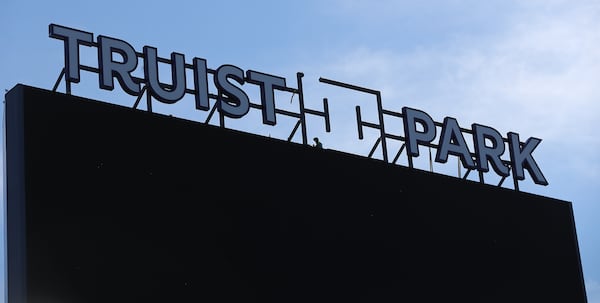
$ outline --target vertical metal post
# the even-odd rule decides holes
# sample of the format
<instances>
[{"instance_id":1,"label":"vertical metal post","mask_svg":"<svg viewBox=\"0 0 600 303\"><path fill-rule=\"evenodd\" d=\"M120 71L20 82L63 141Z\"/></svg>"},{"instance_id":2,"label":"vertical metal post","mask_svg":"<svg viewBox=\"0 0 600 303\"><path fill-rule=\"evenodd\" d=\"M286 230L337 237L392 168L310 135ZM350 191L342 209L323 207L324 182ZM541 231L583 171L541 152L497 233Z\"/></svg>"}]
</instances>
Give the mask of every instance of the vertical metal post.
<instances>
[{"instance_id":1,"label":"vertical metal post","mask_svg":"<svg viewBox=\"0 0 600 303\"><path fill-rule=\"evenodd\" d=\"M304 98L303 94L302 77L305 75L299 71L297 74L297 83L298 89L299 103L300 109L299 107L300 115L301 130L302 136L302 142L305 146L308 142L307 137L307 131L305 117L305 111Z\"/></svg>"},{"instance_id":2,"label":"vertical metal post","mask_svg":"<svg viewBox=\"0 0 600 303\"><path fill-rule=\"evenodd\" d=\"M147 110L148 112L152 112L152 100L151 89L147 89L146 94Z\"/></svg>"},{"instance_id":3,"label":"vertical metal post","mask_svg":"<svg viewBox=\"0 0 600 303\"><path fill-rule=\"evenodd\" d=\"M387 163L389 162L388 159L387 147L386 142L386 136L384 124L384 120L382 104L381 95L379 91L375 91L377 100L378 112L379 119L380 133L381 143L383 156L383 160Z\"/></svg>"},{"instance_id":4,"label":"vertical metal post","mask_svg":"<svg viewBox=\"0 0 600 303\"><path fill-rule=\"evenodd\" d=\"M67 78L65 74L65 90L67 95L71 95L71 81L68 80L68 76Z\"/></svg>"}]
</instances>

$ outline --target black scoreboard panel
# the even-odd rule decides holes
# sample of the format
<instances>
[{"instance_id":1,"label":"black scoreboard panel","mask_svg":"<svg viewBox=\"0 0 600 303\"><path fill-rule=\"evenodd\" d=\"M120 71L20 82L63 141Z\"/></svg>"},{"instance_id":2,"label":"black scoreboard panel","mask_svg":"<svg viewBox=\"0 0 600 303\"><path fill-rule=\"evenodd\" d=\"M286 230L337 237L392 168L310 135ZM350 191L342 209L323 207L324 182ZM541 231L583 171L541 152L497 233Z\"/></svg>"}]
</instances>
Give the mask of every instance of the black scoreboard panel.
<instances>
[{"instance_id":1,"label":"black scoreboard panel","mask_svg":"<svg viewBox=\"0 0 600 303\"><path fill-rule=\"evenodd\" d=\"M572 208L569 202L384 163L383 161L256 135L17 84L7 95L6 124L8 287L9 303L36 302L455 302L586 302L586 298Z\"/></svg>"}]
</instances>

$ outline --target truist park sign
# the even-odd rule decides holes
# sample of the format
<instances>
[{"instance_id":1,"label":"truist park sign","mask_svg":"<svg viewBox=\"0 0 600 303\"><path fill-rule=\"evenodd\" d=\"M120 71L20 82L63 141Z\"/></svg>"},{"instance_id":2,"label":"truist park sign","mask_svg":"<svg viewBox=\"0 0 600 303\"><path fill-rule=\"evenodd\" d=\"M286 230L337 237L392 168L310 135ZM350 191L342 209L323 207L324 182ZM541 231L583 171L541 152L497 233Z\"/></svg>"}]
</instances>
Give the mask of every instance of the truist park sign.
<instances>
[{"instance_id":1,"label":"truist park sign","mask_svg":"<svg viewBox=\"0 0 600 303\"><path fill-rule=\"evenodd\" d=\"M169 58L158 57L156 47L146 46L139 53L127 41L100 35L94 39L93 33L53 24L49 24L49 36L64 41L65 66L54 87L55 91L64 76L66 91L70 95L72 83L80 83L80 70L98 74L99 88L113 90L117 81L122 90L136 98L135 109L145 94L148 110L151 110L152 100L172 105L188 95L194 95L195 109L210 112L206 124L217 110L220 120L220 125L224 126L224 118L241 119L252 109L261 109L263 124L277 125L277 114L299 119L288 138L288 142L300 128L303 144L308 144L306 122L306 115L316 115L324 118L326 131L330 132L329 108L327 98L323 98L323 111L305 108L302 84L303 73L297 73L297 88L288 86L286 78L253 70L244 70L234 65L224 64L215 69L208 68L206 59L196 57L186 60L184 54L173 52ZM419 156L419 145L436 149L435 162L446 163L450 155L457 157L466 171L464 180L473 169L479 171L479 181L484 183L483 174L491 169L501 177L498 187L512 174L514 189L518 191L518 181L525 179L526 170L535 184L548 185L532 154L542 139L531 137L522 142L517 133L509 132L504 136L495 129L485 125L473 124L470 129L460 127L456 119L447 116L442 122L434 121L428 114L418 109L403 107L400 113L383 109L379 91L361 87L324 78L318 78L321 83L373 95L377 103L378 122L362 121L360 107L356 106L356 120L359 139L363 139L363 127L379 130L379 136L370 152L369 158L379 146L384 161L395 164L403 152L407 158L409 167L413 168L413 158ZM286 91L298 96L299 106L297 112L276 108L275 91ZM97 67L88 66L80 63L80 46L97 48ZM384 115L402 119L403 130L388 132L384 124ZM260 89L260 103L252 103L245 90L248 85L257 85ZM170 84L159 81L159 64L170 66L171 77ZM401 146L392 159L388 158L387 140L401 141ZM143 65L143 78L133 75L141 61ZM189 87L186 76L193 75L193 87ZM213 82L215 92L210 90L209 79ZM469 137L472 141L471 149L467 143Z\"/></svg>"}]
</instances>

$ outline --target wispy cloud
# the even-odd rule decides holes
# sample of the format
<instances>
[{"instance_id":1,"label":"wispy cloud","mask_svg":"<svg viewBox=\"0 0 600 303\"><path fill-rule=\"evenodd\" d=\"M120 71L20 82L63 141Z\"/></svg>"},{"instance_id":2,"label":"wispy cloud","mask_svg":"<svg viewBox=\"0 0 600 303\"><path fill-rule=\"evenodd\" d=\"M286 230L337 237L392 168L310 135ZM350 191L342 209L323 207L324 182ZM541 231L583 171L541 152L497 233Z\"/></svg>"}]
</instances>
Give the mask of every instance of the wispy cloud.
<instances>
[{"instance_id":1,"label":"wispy cloud","mask_svg":"<svg viewBox=\"0 0 600 303\"><path fill-rule=\"evenodd\" d=\"M600 282L591 280L593 281L586 282L586 289L588 301L588 303L600 303Z\"/></svg>"},{"instance_id":2,"label":"wispy cloud","mask_svg":"<svg viewBox=\"0 0 600 303\"><path fill-rule=\"evenodd\" d=\"M556 148L568 152L583 153L567 165L580 171L591 175L600 170L599 157L595 151L600 148L600 139L596 134L595 125L600 119L600 53L600 6L594 2L584 1L575 3L562 1L543 2L534 1L522 6L522 10L513 15L503 31L481 36L462 36L451 42L440 45L418 47L406 52L397 52L363 46L349 51L332 64L323 69L324 74L342 75L344 81L361 84L382 91L386 106L398 109L402 106L407 105L423 109L439 120L446 116L454 116L466 127L475 122L493 126L502 132L515 131L526 137L533 136L542 138ZM591 170L589 161L576 159L597 159Z\"/></svg>"}]
</instances>

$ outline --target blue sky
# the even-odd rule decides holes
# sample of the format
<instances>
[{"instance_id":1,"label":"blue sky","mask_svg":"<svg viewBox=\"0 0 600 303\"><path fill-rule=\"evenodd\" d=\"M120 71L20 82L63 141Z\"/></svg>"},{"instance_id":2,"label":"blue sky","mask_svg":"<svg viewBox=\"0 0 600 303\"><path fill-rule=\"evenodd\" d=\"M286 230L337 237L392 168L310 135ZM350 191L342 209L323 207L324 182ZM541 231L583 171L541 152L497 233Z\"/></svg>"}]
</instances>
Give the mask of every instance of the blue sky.
<instances>
[{"instance_id":1,"label":"blue sky","mask_svg":"<svg viewBox=\"0 0 600 303\"><path fill-rule=\"evenodd\" d=\"M373 102L357 94L319 83L317 78L324 77L381 91L384 109L399 112L404 105L425 111L438 122L447 116L455 117L464 128L476 123L491 126L504 134L510 131L519 133L521 138L536 137L543 140L533 154L550 184L544 187L533 184L528 176L520 185L523 191L573 202L575 218L589 302L600 303L600 220L600 183L600 140L595 129L600 118L600 1L527 0L369 1L365 0L249 1L46 1L4 0L0 10L0 89L10 89L18 83L51 89L63 65L63 41L48 38L48 24L54 23L128 41L139 52L144 45L156 46L160 57L168 57L173 51L185 54L187 63L193 56L207 59L209 69L228 64L285 77L289 86L296 87L296 72L304 72L304 89L308 107L322 110L321 98L328 97L332 111L332 133L325 133L320 117L309 120L309 136L319 136L326 147L366 155L375 141L370 131L362 142L357 139L353 103L360 104L367 120L373 117ZM73 94L131 106L136 99L116 89L112 92L99 89L97 75L83 72L81 83L73 86ZM259 116L231 122L231 127L274 137L286 138L291 124L282 118L276 127L261 126ZM185 99L173 106L155 105L155 111L200 121L207 115L194 110ZM282 106L294 106L291 95L276 95ZM93 53L82 49L82 62L95 65ZM436 165L435 170L444 173L455 172L456 165ZM428 169L428 163L421 161L422 169ZM385 128L394 130L393 121ZM4 298L4 289L0 288L0 298Z\"/></svg>"}]
</instances>

